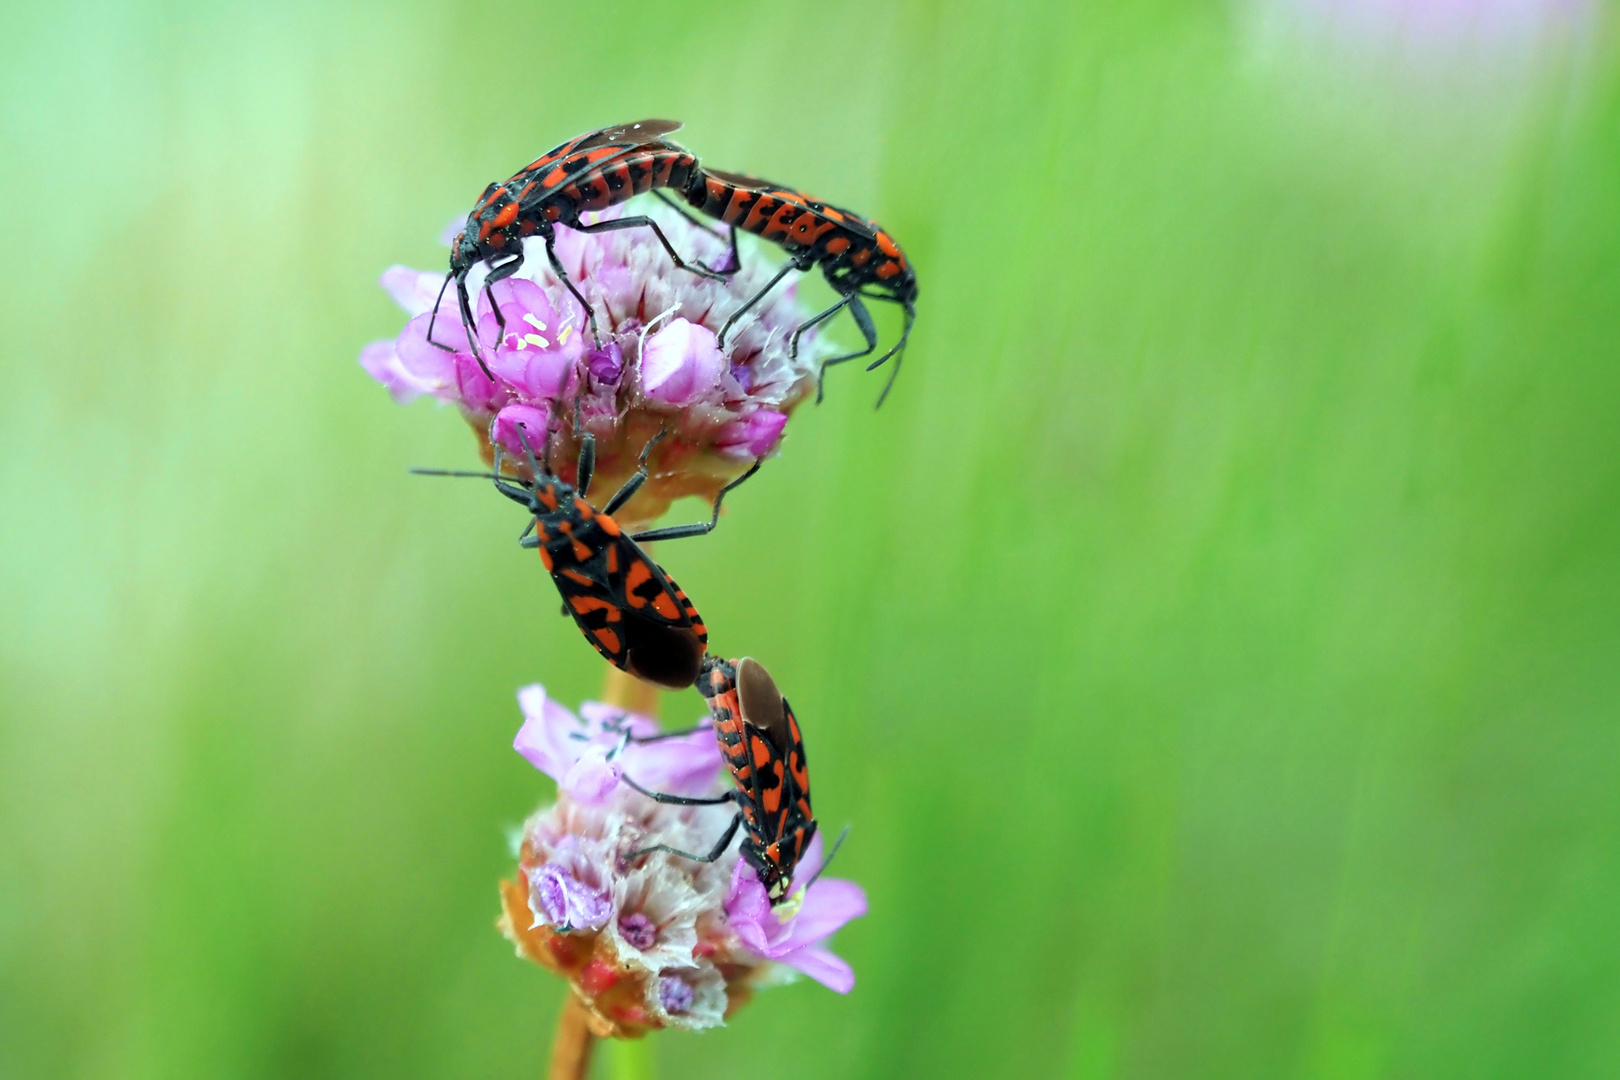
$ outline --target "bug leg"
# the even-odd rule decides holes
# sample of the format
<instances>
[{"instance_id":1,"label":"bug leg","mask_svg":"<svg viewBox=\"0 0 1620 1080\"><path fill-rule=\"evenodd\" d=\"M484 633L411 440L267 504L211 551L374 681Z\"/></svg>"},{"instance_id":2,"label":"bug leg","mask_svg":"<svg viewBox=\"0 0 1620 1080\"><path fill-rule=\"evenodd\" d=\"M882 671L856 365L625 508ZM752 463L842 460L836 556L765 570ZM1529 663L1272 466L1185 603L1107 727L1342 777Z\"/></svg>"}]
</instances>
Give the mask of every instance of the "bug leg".
<instances>
[{"instance_id":1,"label":"bug leg","mask_svg":"<svg viewBox=\"0 0 1620 1080\"><path fill-rule=\"evenodd\" d=\"M731 790L720 796L702 797L691 797L655 792L641 786L628 775L621 773L620 780L636 791L658 802L673 805L718 805L735 801L741 797L741 793L735 789Z\"/></svg>"},{"instance_id":2,"label":"bug leg","mask_svg":"<svg viewBox=\"0 0 1620 1080\"><path fill-rule=\"evenodd\" d=\"M759 290L728 317L717 337L718 345L723 348L727 334L736 321L770 291L791 271L806 269L795 261L791 261L785 265Z\"/></svg>"},{"instance_id":3,"label":"bug leg","mask_svg":"<svg viewBox=\"0 0 1620 1080\"><path fill-rule=\"evenodd\" d=\"M817 403L822 400L825 374L828 367L868 355L876 349L878 336L869 312L856 293L851 293L844 297L843 303L847 304L852 315L866 342L866 349L831 358L823 363L818 376ZM796 350L798 332L796 331L794 345Z\"/></svg>"},{"instance_id":4,"label":"bug leg","mask_svg":"<svg viewBox=\"0 0 1620 1080\"><path fill-rule=\"evenodd\" d=\"M549 261L554 272L580 304L585 313L596 348L601 349L601 339L594 311L569 277L554 249L554 233L546 236L546 249Z\"/></svg>"},{"instance_id":5,"label":"bug leg","mask_svg":"<svg viewBox=\"0 0 1620 1080\"><path fill-rule=\"evenodd\" d=\"M909 303L904 305L905 321L900 340L891 351L868 366L869 371L883 363L891 354L894 358L894 365L874 408L881 407L895 381L903 359L905 346L915 320L915 308Z\"/></svg>"},{"instance_id":6,"label":"bug leg","mask_svg":"<svg viewBox=\"0 0 1620 1080\"><path fill-rule=\"evenodd\" d=\"M486 377L493 383L494 379L493 374L482 356L482 350L476 338L475 331L476 324L472 314L470 299L463 276L457 279L457 295L464 328L467 338L469 349Z\"/></svg>"},{"instance_id":7,"label":"bug leg","mask_svg":"<svg viewBox=\"0 0 1620 1080\"><path fill-rule=\"evenodd\" d=\"M506 333L506 324L504 316L494 296L492 288L494 284L511 276L524 262L523 254L519 252L513 259L493 267L485 279L483 288L491 309L495 316L498 330L497 345L504 340Z\"/></svg>"},{"instance_id":8,"label":"bug leg","mask_svg":"<svg viewBox=\"0 0 1620 1080\"><path fill-rule=\"evenodd\" d=\"M738 228L734 225L729 228L729 249L727 262L725 270L714 268L714 273L729 277L741 269L741 260L738 248Z\"/></svg>"},{"instance_id":9,"label":"bug leg","mask_svg":"<svg viewBox=\"0 0 1620 1080\"><path fill-rule=\"evenodd\" d=\"M696 216L660 190L654 190L652 194L689 222L719 238L724 238L724 234Z\"/></svg>"},{"instance_id":10,"label":"bug leg","mask_svg":"<svg viewBox=\"0 0 1620 1080\"><path fill-rule=\"evenodd\" d=\"M598 222L591 225L578 225L573 227L578 231L588 233L604 232L630 228L645 227L651 229L673 261L676 268L685 270L701 277L722 280L728 275L711 270L698 264L689 264L683 259L655 221L645 216L633 216Z\"/></svg>"},{"instance_id":11,"label":"bug leg","mask_svg":"<svg viewBox=\"0 0 1620 1080\"><path fill-rule=\"evenodd\" d=\"M429 343L445 351L454 351L454 347L436 341L433 336L433 330L436 323L436 319L445 292L454 276L453 272L447 273L435 302L426 337Z\"/></svg>"},{"instance_id":12,"label":"bug leg","mask_svg":"<svg viewBox=\"0 0 1620 1080\"><path fill-rule=\"evenodd\" d=\"M631 538L639 542L682 538L706 534L716 527L724 496L754 475L762 465L762 456L743 474L723 487L716 496L710 521L655 529L636 534Z\"/></svg>"},{"instance_id":13,"label":"bug leg","mask_svg":"<svg viewBox=\"0 0 1620 1080\"><path fill-rule=\"evenodd\" d=\"M698 732L712 731L712 726L706 722L690 728L676 731L664 732L652 736L630 737L629 742L636 744L643 744L690 736Z\"/></svg>"},{"instance_id":14,"label":"bug leg","mask_svg":"<svg viewBox=\"0 0 1620 1080\"><path fill-rule=\"evenodd\" d=\"M632 858L660 851L697 862L710 863L717 861L730 845L743 821L743 816L740 812L733 817L731 823L713 848L705 855L697 855L663 844L655 845L628 853L625 858Z\"/></svg>"},{"instance_id":15,"label":"bug leg","mask_svg":"<svg viewBox=\"0 0 1620 1080\"><path fill-rule=\"evenodd\" d=\"M631 499L647 479L646 464L651 451L667 434L662 430L644 446L638 460L637 471L625 482L604 507L601 512L610 516Z\"/></svg>"},{"instance_id":16,"label":"bug leg","mask_svg":"<svg viewBox=\"0 0 1620 1080\"><path fill-rule=\"evenodd\" d=\"M582 439L577 465L577 471L575 488L580 498L587 498L594 472L595 448L595 436L587 432Z\"/></svg>"}]
</instances>

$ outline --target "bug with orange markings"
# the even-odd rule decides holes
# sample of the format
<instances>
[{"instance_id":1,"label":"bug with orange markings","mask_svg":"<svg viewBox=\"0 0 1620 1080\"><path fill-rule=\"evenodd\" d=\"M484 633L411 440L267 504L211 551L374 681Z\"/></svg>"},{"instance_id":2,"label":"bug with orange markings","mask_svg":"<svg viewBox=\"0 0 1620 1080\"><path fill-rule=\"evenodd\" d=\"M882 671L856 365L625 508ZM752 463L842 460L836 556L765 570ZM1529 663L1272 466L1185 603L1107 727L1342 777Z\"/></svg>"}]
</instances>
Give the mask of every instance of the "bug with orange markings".
<instances>
[{"instance_id":1,"label":"bug with orange markings","mask_svg":"<svg viewBox=\"0 0 1620 1080\"><path fill-rule=\"evenodd\" d=\"M793 335L789 354L796 356L801 334L847 308L862 334L866 348L827 360L821 369L870 355L876 350L879 337L863 298L898 304L904 313L904 327L896 344L866 367L871 371L893 357L894 365L877 402L880 406L894 382L916 316L917 280L911 265L894 239L879 224L790 188L755 177L695 166L684 191L689 205L732 227L732 260L728 273L736 269L736 231L740 229L782 246L790 261L766 284L730 316L718 335L722 345L731 326L791 271L808 271L817 265L839 298L833 305L802 323ZM822 395L818 378L818 402Z\"/></svg>"},{"instance_id":2,"label":"bug with orange markings","mask_svg":"<svg viewBox=\"0 0 1620 1080\"><path fill-rule=\"evenodd\" d=\"M535 548L563 599L563 607L593 647L613 665L640 679L674 690L690 686L699 678L707 647L707 630L696 608L672 578L640 547L639 542L703 535L716 528L724 495L756 473L763 459L718 491L710 521L626 533L612 515L638 491L647 478L646 459L664 434L657 435L642 449L637 470L599 511L587 501L595 460L594 436L584 435L578 461L577 486L569 485L544 468L521 433L532 482L502 473L498 442L493 473L414 469L424 475L474 476L491 479L502 494L525 507L533 517L520 539L523 546Z\"/></svg>"},{"instance_id":3,"label":"bug with orange markings","mask_svg":"<svg viewBox=\"0 0 1620 1080\"><path fill-rule=\"evenodd\" d=\"M793 891L793 874L818 829L810 801L810 784L802 734L791 708L762 664L746 657L733 661L708 656L696 683L709 705L711 725L735 785L724 796L697 798L647 791L627 775L621 777L629 786L658 801L680 805L717 805L733 801L740 809L710 852L699 855L660 844L633 852L628 857L661 851L702 862L714 862L727 850L739 829L746 831L740 850L743 860L753 869L773 906L785 901Z\"/></svg>"},{"instance_id":4,"label":"bug with orange markings","mask_svg":"<svg viewBox=\"0 0 1620 1080\"><path fill-rule=\"evenodd\" d=\"M580 304L599 348L600 340L594 310L568 275L555 252L555 227L561 225L586 233L645 227L651 229L677 267L701 276L720 277L724 274L684 261L654 220L641 215L583 224L580 214L602 210L661 187L685 191L698 167L695 157L665 136L683 127L679 121L651 119L589 131L556 147L503 182L489 184L452 243L448 275L439 296L454 281L469 348L489 376L479 343L467 285L468 274L480 263L490 266L484 289L516 272L525 263L523 240L534 235L543 239L552 269ZM436 302L427 339L446 351L455 348L433 337L438 307ZM504 335L504 319L491 294L488 300Z\"/></svg>"}]
</instances>

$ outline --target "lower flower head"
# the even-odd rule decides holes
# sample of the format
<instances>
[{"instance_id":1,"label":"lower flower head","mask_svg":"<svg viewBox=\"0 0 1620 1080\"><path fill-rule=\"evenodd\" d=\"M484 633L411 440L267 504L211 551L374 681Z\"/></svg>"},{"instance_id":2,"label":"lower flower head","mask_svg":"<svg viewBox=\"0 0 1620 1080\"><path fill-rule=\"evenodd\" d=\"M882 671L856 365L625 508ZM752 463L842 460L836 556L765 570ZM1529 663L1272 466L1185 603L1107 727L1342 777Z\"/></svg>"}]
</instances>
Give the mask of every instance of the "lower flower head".
<instances>
[{"instance_id":1,"label":"lower flower head","mask_svg":"<svg viewBox=\"0 0 1620 1080\"><path fill-rule=\"evenodd\" d=\"M604 792L591 782L574 794L581 762L599 759L619 778L627 775L649 789L699 795L722 790L721 759L708 729L695 732L710 744L701 757L692 736L637 742L662 734L653 721L595 704L582 707L583 719L546 698L543 688L532 686L521 693L526 719L516 747L559 784L558 800L529 819L521 833L518 877L503 883L501 928L523 956L566 977L590 1014L598 1036L636 1036L661 1027L705 1028L719 1025L784 965L844 993L853 986L853 971L824 945L832 932L865 911L865 895L854 882L819 879L774 913L756 877L731 847L711 863L670 852L706 852L729 825L731 806L678 806L653 800L617 778ZM819 839L800 863L809 882L822 866Z\"/></svg>"}]
</instances>

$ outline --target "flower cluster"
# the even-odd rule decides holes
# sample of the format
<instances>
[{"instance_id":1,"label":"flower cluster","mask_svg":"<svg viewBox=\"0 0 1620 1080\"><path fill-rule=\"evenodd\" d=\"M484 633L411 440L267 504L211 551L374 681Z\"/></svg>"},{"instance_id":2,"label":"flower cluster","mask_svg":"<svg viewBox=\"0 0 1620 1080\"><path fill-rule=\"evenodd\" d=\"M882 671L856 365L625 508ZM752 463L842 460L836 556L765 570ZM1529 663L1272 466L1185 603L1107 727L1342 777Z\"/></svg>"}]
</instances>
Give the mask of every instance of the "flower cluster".
<instances>
[{"instance_id":1,"label":"flower cluster","mask_svg":"<svg viewBox=\"0 0 1620 1080\"><path fill-rule=\"evenodd\" d=\"M791 283L779 284L735 322L722 346L718 336L727 319L771 279L774 268L754 258L722 281L675 269L663 248L641 228L592 234L558 229L555 250L569 277L597 314L599 339L593 337L580 304L553 272L541 241L530 240L518 273L484 289L487 266L478 265L467 282L475 301L476 355L443 272L391 267L380 282L411 318L397 338L371 343L362 350L359 363L402 404L425 394L456 405L475 430L487 462L497 442L508 456L521 456L520 423L531 443L545 441L557 472L569 481L580 434L590 432L597 440L597 475L605 486L627 479L641 450L659 430L666 433L651 462L650 478L624 515L632 522L653 520L675 499L692 494L709 498L755 460L776 450L791 410L810 393L828 349L813 327L804 331L795 351L790 338L809 315ZM732 253L720 236L651 201L645 209L687 258L725 269ZM613 207L590 220L617 218L624 208Z\"/></svg>"},{"instance_id":2,"label":"flower cluster","mask_svg":"<svg viewBox=\"0 0 1620 1080\"><path fill-rule=\"evenodd\" d=\"M530 762L558 782L558 800L525 823L519 843L519 877L503 883L501 928L521 955L566 977L589 1012L597 1036L635 1037L665 1026L698 1029L718 1026L760 986L794 969L840 992L849 992L855 979L849 965L823 946L830 934L866 910L865 894L854 882L818 877L824 853L818 836L799 865L799 880L809 883L789 903L772 908L758 879L732 849L711 864L645 848L663 845L685 852L705 852L725 829L733 812L725 807L671 805L651 800L621 781L626 775L648 789L695 796L715 794L724 765L709 727L667 736L652 719L587 702L576 716L533 684L518 694L525 721L513 746Z\"/></svg>"}]
</instances>

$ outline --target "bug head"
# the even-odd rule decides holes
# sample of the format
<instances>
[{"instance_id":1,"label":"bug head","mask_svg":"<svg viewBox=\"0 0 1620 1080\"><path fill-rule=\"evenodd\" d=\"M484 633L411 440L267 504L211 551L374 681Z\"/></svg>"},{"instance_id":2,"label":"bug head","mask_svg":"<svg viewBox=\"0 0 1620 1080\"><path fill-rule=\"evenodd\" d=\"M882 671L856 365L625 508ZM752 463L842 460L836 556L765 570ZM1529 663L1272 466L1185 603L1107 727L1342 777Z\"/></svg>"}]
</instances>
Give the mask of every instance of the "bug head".
<instances>
[{"instance_id":1,"label":"bug head","mask_svg":"<svg viewBox=\"0 0 1620 1080\"><path fill-rule=\"evenodd\" d=\"M743 859L754 871L764 889L771 905L775 906L787 899L792 890L794 864L784 862L779 843L759 844L750 838L744 840L740 848Z\"/></svg>"}]
</instances>

